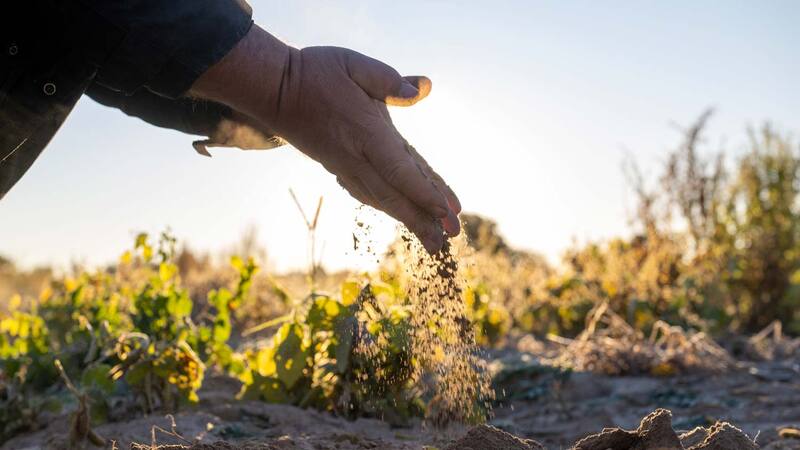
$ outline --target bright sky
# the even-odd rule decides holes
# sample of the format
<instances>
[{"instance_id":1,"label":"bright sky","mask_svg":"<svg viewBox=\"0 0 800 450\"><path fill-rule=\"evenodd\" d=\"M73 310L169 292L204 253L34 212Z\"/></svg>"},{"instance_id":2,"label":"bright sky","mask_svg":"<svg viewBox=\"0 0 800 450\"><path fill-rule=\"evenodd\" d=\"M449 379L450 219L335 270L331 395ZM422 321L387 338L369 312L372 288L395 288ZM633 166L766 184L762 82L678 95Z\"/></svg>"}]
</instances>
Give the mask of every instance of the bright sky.
<instances>
[{"instance_id":1,"label":"bright sky","mask_svg":"<svg viewBox=\"0 0 800 450\"><path fill-rule=\"evenodd\" d=\"M400 2L364 0L252 0L256 23L295 45L335 45L353 48L394 65L403 74L427 74L435 83L430 98L409 110L392 110L399 128L455 188L466 210L494 217L512 244L556 257L571 241L604 238L625 232L632 201L619 167L628 151L647 167L655 167L679 137L672 123L688 124L709 105L718 108L710 128L713 146L724 140L733 151L743 149L746 126L770 119L782 130L800 132L800 59L798 55L800 2L790 1L638 1L616 2L407 0ZM327 267L360 265L364 261L349 254L356 206L319 165L289 147L260 153L218 149L211 160L197 155L190 146L193 137L155 128L84 99L34 166L0 203L0 252L26 265L78 261L93 264L111 261L128 246L137 230L157 232L167 227L195 248L216 251L233 244L250 224L255 225L275 267L285 269L306 265L306 231L287 190L292 187L310 210L319 195L325 195L319 234ZM390 239L394 225L387 219L376 225L378 243Z\"/></svg>"}]
</instances>

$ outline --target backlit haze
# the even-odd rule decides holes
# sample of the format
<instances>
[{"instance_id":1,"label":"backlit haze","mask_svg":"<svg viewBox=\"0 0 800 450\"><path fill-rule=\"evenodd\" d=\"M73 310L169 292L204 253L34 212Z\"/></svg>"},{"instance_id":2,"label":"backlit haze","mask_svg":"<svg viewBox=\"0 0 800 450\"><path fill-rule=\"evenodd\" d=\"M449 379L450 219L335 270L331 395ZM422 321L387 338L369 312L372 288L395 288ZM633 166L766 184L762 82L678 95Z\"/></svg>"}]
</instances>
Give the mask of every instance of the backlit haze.
<instances>
[{"instance_id":1,"label":"backlit haze","mask_svg":"<svg viewBox=\"0 0 800 450\"><path fill-rule=\"evenodd\" d=\"M255 22L295 46L330 45L349 47L388 62L404 74L427 74L435 84L430 98L408 110L391 109L398 128L457 191L466 210L494 218L512 245L539 251L554 260L573 240L602 239L626 232L633 201L619 167L626 154L633 155L652 176L667 150L681 140L675 124L688 125L709 105L717 111L710 124L707 146L716 151L723 143L734 154L745 149L746 127L770 119L779 130L800 132L799 51L800 2L691 2L383 1L253 0ZM233 245L247 227L254 224L275 270L298 268L306 264L306 228L287 190L292 187L307 209L312 210L319 195L325 196L318 235L325 267L368 267L369 261L351 254L356 204L318 164L289 147L263 152L215 149L211 159L198 156L190 146L194 137L150 126L84 98L28 174L0 202L0 253L25 266L79 262L98 264L112 261L131 244L136 230L158 232L167 227L194 249L217 252ZM393 236L394 222L381 215L371 219L379 249Z\"/></svg>"}]
</instances>

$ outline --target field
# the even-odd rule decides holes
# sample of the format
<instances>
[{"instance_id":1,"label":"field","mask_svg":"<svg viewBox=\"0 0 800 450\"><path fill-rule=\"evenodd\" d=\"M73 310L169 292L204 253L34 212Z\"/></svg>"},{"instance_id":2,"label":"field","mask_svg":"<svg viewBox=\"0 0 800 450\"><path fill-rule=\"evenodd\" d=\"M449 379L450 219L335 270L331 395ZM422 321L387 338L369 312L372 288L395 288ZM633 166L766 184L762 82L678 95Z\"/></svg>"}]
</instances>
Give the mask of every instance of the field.
<instances>
[{"instance_id":1,"label":"field","mask_svg":"<svg viewBox=\"0 0 800 450\"><path fill-rule=\"evenodd\" d=\"M220 259L194 253L166 233L156 237L140 234L114 265L55 274L49 269L20 270L9 260L0 260L0 438L2 449L100 448L461 449L559 449L679 449L800 448L800 300L800 214L798 203L800 157L790 141L767 128L753 133L752 150L731 168L697 150L705 116L672 154L657 186L646 185L633 164L628 172L639 202L634 235L569 249L560 266L552 266L537 254L509 247L490 219L463 214L464 236L452 240L441 254L429 256L404 232L381 257L381 268L370 274L327 273L315 264L305 273L275 274L260 270L256 250Z\"/></svg>"}]
</instances>

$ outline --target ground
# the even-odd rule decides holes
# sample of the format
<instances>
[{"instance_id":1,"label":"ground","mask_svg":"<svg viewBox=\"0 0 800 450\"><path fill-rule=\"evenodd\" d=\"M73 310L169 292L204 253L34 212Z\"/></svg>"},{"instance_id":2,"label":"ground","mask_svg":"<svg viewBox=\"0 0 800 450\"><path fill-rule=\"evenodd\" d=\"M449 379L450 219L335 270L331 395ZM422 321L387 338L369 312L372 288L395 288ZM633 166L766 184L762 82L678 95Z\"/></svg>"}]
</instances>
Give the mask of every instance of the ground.
<instances>
[{"instance_id":1,"label":"ground","mask_svg":"<svg viewBox=\"0 0 800 450\"><path fill-rule=\"evenodd\" d=\"M762 448L783 449L800 449L800 440L791 438L791 427L800 427L800 360L754 363L738 362L736 368L723 374L696 374L667 377L645 376L608 376L577 372L569 373L540 365L535 355L507 350L492 356L503 363L504 376L499 387L506 399L496 409L490 424L524 439L533 439L549 449L569 448L582 438L608 427L637 428L641 419L659 407L672 411L672 425L678 432L690 430L698 426L709 427L719 420L731 422L756 441ZM209 381L200 396L203 400L196 408L175 414L176 431L185 441L153 428L171 429L171 419L161 416L151 416L97 426L95 432L116 442L117 449L127 449L134 442L150 445L154 437L159 444L211 443L222 440L233 443L252 442L261 446L235 448L322 449L385 449L458 448L469 427L452 426L444 430L431 429L418 423L409 428L394 428L376 419L345 420L323 413L282 405L234 401L236 385L218 377ZM0 448L7 450L64 448L69 420L62 416L51 421L47 428L12 439ZM531 445L518 447L513 445L496 448L538 448ZM786 437L778 436L781 429Z\"/></svg>"}]
</instances>

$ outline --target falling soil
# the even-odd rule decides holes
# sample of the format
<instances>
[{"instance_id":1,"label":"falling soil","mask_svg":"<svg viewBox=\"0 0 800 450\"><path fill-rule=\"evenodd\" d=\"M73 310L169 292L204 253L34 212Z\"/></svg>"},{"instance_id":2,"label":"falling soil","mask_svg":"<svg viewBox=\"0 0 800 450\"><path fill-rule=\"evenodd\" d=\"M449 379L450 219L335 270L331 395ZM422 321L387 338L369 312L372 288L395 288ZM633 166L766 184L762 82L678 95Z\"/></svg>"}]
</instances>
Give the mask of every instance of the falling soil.
<instances>
[{"instance_id":1,"label":"falling soil","mask_svg":"<svg viewBox=\"0 0 800 450\"><path fill-rule=\"evenodd\" d=\"M412 354L420 363L416 378L421 380L430 397L426 414L427 421L437 426L445 426L452 422L465 423L481 421L489 414L491 402L494 398L490 377L484 359L479 356L473 330L466 316L462 293L462 280L459 274L458 249L466 248L463 238L446 239L440 252L430 255L410 232L403 230L401 236L404 245L400 257L405 268L408 297L412 307L411 323L413 330L411 346Z\"/></svg>"}]
</instances>

